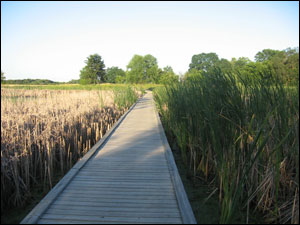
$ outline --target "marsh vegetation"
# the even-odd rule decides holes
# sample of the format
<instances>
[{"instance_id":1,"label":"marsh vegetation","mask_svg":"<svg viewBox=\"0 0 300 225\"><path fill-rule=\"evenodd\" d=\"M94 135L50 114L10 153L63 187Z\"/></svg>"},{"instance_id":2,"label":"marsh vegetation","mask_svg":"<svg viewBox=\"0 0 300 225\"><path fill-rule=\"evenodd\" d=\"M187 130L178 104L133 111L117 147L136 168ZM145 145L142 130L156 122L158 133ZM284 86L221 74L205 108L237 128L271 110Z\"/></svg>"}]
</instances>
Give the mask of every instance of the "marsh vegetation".
<instances>
[{"instance_id":1,"label":"marsh vegetation","mask_svg":"<svg viewBox=\"0 0 300 225\"><path fill-rule=\"evenodd\" d=\"M181 151L181 156L184 162L189 169L192 179L200 179L212 184L215 188L210 195L217 195L219 199L220 215L219 223L231 223L242 209L246 215L244 222L249 222L250 213L258 210L265 215L264 221L270 223L299 223L299 87L283 87L281 80L269 74L259 74L256 78L251 74L245 74L241 75L224 72L217 68L209 72L190 77L183 82L156 89L154 95L158 109L166 130L173 136Z\"/></svg>"}]
</instances>

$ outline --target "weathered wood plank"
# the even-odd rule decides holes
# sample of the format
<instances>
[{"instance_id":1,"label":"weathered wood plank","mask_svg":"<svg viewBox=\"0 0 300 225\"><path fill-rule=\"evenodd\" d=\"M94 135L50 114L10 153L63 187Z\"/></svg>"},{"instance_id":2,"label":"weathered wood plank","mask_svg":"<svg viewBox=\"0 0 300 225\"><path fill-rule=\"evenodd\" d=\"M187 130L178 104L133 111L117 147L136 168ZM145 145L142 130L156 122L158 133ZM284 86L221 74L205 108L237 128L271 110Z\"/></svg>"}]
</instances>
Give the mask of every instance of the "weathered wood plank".
<instances>
[{"instance_id":1,"label":"weathered wood plank","mask_svg":"<svg viewBox=\"0 0 300 225\"><path fill-rule=\"evenodd\" d=\"M157 183L141 182L117 182L110 181L112 182L98 181L83 181L73 180L71 185L83 184L91 186L118 186L135 187L146 187L144 186L153 187L161 187L162 185L161 183ZM163 186L172 188L172 184L171 182L169 183L163 183Z\"/></svg>"},{"instance_id":2,"label":"weathered wood plank","mask_svg":"<svg viewBox=\"0 0 300 225\"><path fill-rule=\"evenodd\" d=\"M119 188L125 189L129 189L138 190L138 189L143 190L149 190L149 188L153 189L154 190L166 190L168 191L173 190L173 186L167 186L163 187L157 186L149 186L137 185L139 186L119 185L117 186L113 184L89 185L88 185L83 182L77 182L79 183L74 183L71 185L68 186L71 187L90 187L95 189L95 190L99 188L99 189L101 188L110 189L118 187Z\"/></svg>"},{"instance_id":3,"label":"weathered wood plank","mask_svg":"<svg viewBox=\"0 0 300 225\"><path fill-rule=\"evenodd\" d=\"M146 208L144 209L151 208L158 208L177 209L178 211L178 206L176 205L165 204L159 203L136 203L118 202L119 203L113 202L77 202L76 204L77 206L81 206L98 207L106 207L125 208L138 208L136 207L142 208ZM63 205L65 206L74 205L74 202L72 201L55 201L55 205Z\"/></svg>"},{"instance_id":4,"label":"weathered wood plank","mask_svg":"<svg viewBox=\"0 0 300 225\"><path fill-rule=\"evenodd\" d=\"M127 198L138 199L177 199L173 196L175 196L173 192L169 193L165 193L161 192L159 193L151 192L149 193L144 191L140 192L134 192L136 191L128 192L121 192L117 195L116 192L95 192L87 190L84 190L85 195L93 196L97 196L97 198L96 197L90 197L92 198L97 199L98 197L103 199L104 198L108 198L108 196L112 198L129 199ZM68 192L64 192L59 196L64 196L68 197L79 198L80 194L81 194L79 190L69 190ZM87 199L91 198L89 197L84 197ZM63 194L66 193L68 194Z\"/></svg>"},{"instance_id":5,"label":"weathered wood plank","mask_svg":"<svg viewBox=\"0 0 300 225\"><path fill-rule=\"evenodd\" d=\"M78 220L92 221L111 222L130 222L134 223L136 222L140 222L145 223L143 222L154 223L158 222L167 223L180 223L182 222L180 218L157 218L137 217L113 217L97 216L69 215L59 215L47 214L47 213L42 216L43 219L59 219Z\"/></svg>"},{"instance_id":6,"label":"weathered wood plank","mask_svg":"<svg viewBox=\"0 0 300 225\"><path fill-rule=\"evenodd\" d=\"M38 224L133 224L129 222L128 223L122 222L116 223L118 222L105 222L93 221L75 220L57 219L40 219L38 222Z\"/></svg>"},{"instance_id":7,"label":"weathered wood plank","mask_svg":"<svg viewBox=\"0 0 300 225\"><path fill-rule=\"evenodd\" d=\"M99 221L93 221L75 220L51 219L40 219L38 223L39 224L166 224L162 222L161 223L159 222L125 222L107 221L103 222ZM171 222L167 223L170 224L180 224L177 222L175 223Z\"/></svg>"},{"instance_id":8,"label":"weathered wood plank","mask_svg":"<svg viewBox=\"0 0 300 225\"><path fill-rule=\"evenodd\" d=\"M180 218L181 216L179 212L158 212L154 213L144 212L127 212L129 211L121 212L107 211L103 212L102 210L87 210L81 209L83 210L65 209L56 209L50 208L47 212L48 214L61 215L80 215L91 216L112 217L129 217L133 218L136 217L157 218Z\"/></svg>"},{"instance_id":9,"label":"weathered wood plank","mask_svg":"<svg viewBox=\"0 0 300 225\"><path fill-rule=\"evenodd\" d=\"M155 213L179 213L178 208L153 208L131 207L106 207L108 206L99 207L99 206L96 208L92 206L88 206L72 205L68 205L64 204L64 205L57 204L53 204L48 208L51 209L64 210L67 208L68 210L81 211L90 211L113 212L128 212Z\"/></svg>"},{"instance_id":10,"label":"weathered wood plank","mask_svg":"<svg viewBox=\"0 0 300 225\"><path fill-rule=\"evenodd\" d=\"M138 188L122 187L112 187L108 189L109 188L103 187L90 187L86 185L79 185L77 186L70 186L64 190L66 191L64 192L76 193L80 193L87 192L91 194L96 193L96 194L103 193L111 192L116 193L129 193L133 192L137 194L142 193L147 193L150 195L156 194L159 195L163 194L164 195L172 195L176 192L173 193L173 187L171 188L151 188L145 187L141 188L137 187Z\"/></svg>"},{"instance_id":11,"label":"weathered wood plank","mask_svg":"<svg viewBox=\"0 0 300 225\"><path fill-rule=\"evenodd\" d=\"M132 173L141 174L162 174L162 173L166 174L170 173L166 170L167 171L155 170L132 170L126 169L128 170L115 168L109 170L105 169L101 170L96 168L90 169L85 168L85 169L80 170L83 171L87 172L90 171L91 173L96 172L111 172L120 173L124 174L124 173L128 174Z\"/></svg>"},{"instance_id":12,"label":"weathered wood plank","mask_svg":"<svg viewBox=\"0 0 300 225\"><path fill-rule=\"evenodd\" d=\"M102 198L96 197L98 195L88 197L86 196L79 196L72 198L69 196L60 195L57 199L56 202L66 202L70 201L74 203L74 204L78 202L97 203L107 203L105 202L114 203L129 203L154 204L165 204L176 205L177 204L176 199L160 198L153 198L147 199L146 197L142 198L132 198L134 197L128 198L123 197L119 198L110 198L110 199L103 197Z\"/></svg>"},{"instance_id":13,"label":"weathered wood plank","mask_svg":"<svg viewBox=\"0 0 300 225\"><path fill-rule=\"evenodd\" d=\"M170 179L170 176L151 176L153 175L144 176L132 175L134 176L124 175L125 176L119 175L119 176L107 174L98 175L90 174L91 173L83 175L81 174L76 176L76 178L81 179L92 180L99 179L103 180L104 179L117 180L121 181L122 180L148 180L146 181L156 180L158 181Z\"/></svg>"},{"instance_id":14,"label":"weathered wood plank","mask_svg":"<svg viewBox=\"0 0 300 225\"><path fill-rule=\"evenodd\" d=\"M116 178L105 177L101 177L101 182L123 182L142 183L149 182L154 183L158 183L162 185L165 184L171 184L171 180L169 179L156 179L152 178L148 179L144 179L144 177L136 178L123 178L121 177L116 179ZM75 177L77 178L73 180L80 181L93 181L97 179L99 179L99 177L96 178L92 177Z\"/></svg>"},{"instance_id":15,"label":"weathered wood plank","mask_svg":"<svg viewBox=\"0 0 300 225\"><path fill-rule=\"evenodd\" d=\"M112 192L101 193L103 192L97 193L83 193L85 194L84 196L78 195L78 193L67 192L63 192L60 196L64 197L81 199L80 198L90 199L91 198L96 200L101 199L147 199L145 200L151 199L155 200L159 199L176 200L175 196L173 194L171 195L164 195L162 192L161 194L142 192L144 193L137 193L133 192L129 193L124 192L120 193Z\"/></svg>"}]
</instances>

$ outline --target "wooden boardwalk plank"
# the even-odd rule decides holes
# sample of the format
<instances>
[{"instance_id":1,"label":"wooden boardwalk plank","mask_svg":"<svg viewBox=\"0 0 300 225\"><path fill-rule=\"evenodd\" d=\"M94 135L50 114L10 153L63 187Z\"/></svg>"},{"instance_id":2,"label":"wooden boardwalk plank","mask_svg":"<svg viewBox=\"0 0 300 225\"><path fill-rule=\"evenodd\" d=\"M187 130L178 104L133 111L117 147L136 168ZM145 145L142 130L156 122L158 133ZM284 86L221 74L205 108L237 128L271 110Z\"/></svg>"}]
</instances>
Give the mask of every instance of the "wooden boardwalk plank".
<instances>
[{"instance_id":1,"label":"wooden boardwalk plank","mask_svg":"<svg viewBox=\"0 0 300 225\"><path fill-rule=\"evenodd\" d=\"M145 217L118 217L98 216L93 216L73 215L58 215L45 213L42 217L44 219L58 219L77 220L84 220L88 222L89 221L109 222L129 222L133 223L137 222L144 223L144 222L153 223L161 222L168 223L181 223L181 219L176 217L174 218L171 217L167 218L162 217L158 218L152 217L151 218Z\"/></svg>"},{"instance_id":2,"label":"wooden boardwalk plank","mask_svg":"<svg viewBox=\"0 0 300 225\"><path fill-rule=\"evenodd\" d=\"M182 216L177 212L157 212L153 213L145 212L131 212L127 211L123 212L105 211L99 210L86 210L82 209L78 210L71 209L63 209L65 210L55 209L52 208L47 211L48 214L63 215L78 215L82 214L86 216L90 216L113 217L130 217L132 218L136 217L157 218L168 218L170 217L175 218L179 218Z\"/></svg>"},{"instance_id":3,"label":"wooden boardwalk plank","mask_svg":"<svg viewBox=\"0 0 300 225\"><path fill-rule=\"evenodd\" d=\"M68 205L52 204L49 209L55 209L64 210L67 208L68 210L81 211L92 211L111 212L136 212L155 213L178 213L178 212L177 208L150 208L132 207L122 207L124 208L116 207L110 207L106 206L102 207L97 207L95 210L95 207L87 206L73 205L75 204L69 205Z\"/></svg>"},{"instance_id":4,"label":"wooden boardwalk plank","mask_svg":"<svg viewBox=\"0 0 300 225\"><path fill-rule=\"evenodd\" d=\"M167 142L164 135L158 115L155 109L151 93L147 93L144 97L137 102L112 128L70 171L55 187L27 216L21 223L37 223L41 224L56 223L78 223L95 223L99 224L104 223L177 223L196 223L178 173Z\"/></svg>"}]
</instances>

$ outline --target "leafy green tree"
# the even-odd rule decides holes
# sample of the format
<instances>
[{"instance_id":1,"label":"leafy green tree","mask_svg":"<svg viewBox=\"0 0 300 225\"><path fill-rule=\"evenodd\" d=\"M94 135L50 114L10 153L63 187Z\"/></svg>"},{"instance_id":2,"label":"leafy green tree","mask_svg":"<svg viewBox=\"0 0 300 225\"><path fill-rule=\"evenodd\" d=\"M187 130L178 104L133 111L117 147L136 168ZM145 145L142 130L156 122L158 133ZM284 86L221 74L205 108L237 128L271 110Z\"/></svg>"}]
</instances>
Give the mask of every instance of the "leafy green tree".
<instances>
[{"instance_id":1,"label":"leafy green tree","mask_svg":"<svg viewBox=\"0 0 300 225\"><path fill-rule=\"evenodd\" d=\"M120 82L123 83L125 79L125 71L120 68L116 67L109 67L111 68L107 68L106 73L106 82L111 83L116 83Z\"/></svg>"},{"instance_id":2,"label":"leafy green tree","mask_svg":"<svg viewBox=\"0 0 300 225\"><path fill-rule=\"evenodd\" d=\"M285 65L287 76L286 74L287 79L286 80L288 84L290 84L294 85L298 83L299 85L299 49L298 49L294 51L287 52L288 57L287 58Z\"/></svg>"},{"instance_id":3,"label":"leafy green tree","mask_svg":"<svg viewBox=\"0 0 300 225\"><path fill-rule=\"evenodd\" d=\"M6 78L4 75L4 72L1 71L1 83L4 83Z\"/></svg>"},{"instance_id":4,"label":"leafy green tree","mask_svg":"<svg viewBox=\"0 0 300 225\"><path fill-rule=\"evenodd\" d=\"M144 67L144 63L143 56L138 55L134 55L127 66L126 79L128 83L142 83L143 79Z\"/></svg>"},{"instance_id":5,"label":"leafy green tree","mask_svg":"<svg viewBox=\"0 0 300 225\"><path fill-rule=\"evenodd\" d=\"M283 83L288 84L293 84L293 85L299 82L299 48L287 48L287 49L280 51L279 50L265 49L261 52L258 52L255 57L256 62L261 62L269 66L273 72L273 76L275 76L280 79Z\"/></svg>"},{"instance_id":6,"label":"leafy green tree","mask_svg":"<svg viewBox=\"0 0 300 225\"><path fill-rule=\"evenodd\" d=\"M260 52L258 52L255 56L255 61L262 62L269 60L275 56L275 55L280 54L280 51L276 50L269 49L265 49Z\"/></svg>"},{"instance_id":7,"label":"leafy green tree","mask_svg":"<svg viewBox=\"0 0 300 225\"><path fill-rule=\"evenodd\" d=\"M189 70L195 69L198 70L205 72L207 72L212 69L216 66L219 60L218 55L215 53L200 53L202 54L194 55L192 58L192 60L190 64L189 65Z\"/></svg>"},{"instance_id":8,"label":"leafy green tree","mask_svg":"<svg viewBox=\"0 0 300 225\"><path fill-rule=\"evenodd\" d=\"M102 60L100 55L96 54L92 55L90 55L85 62L87 64L86 65L80 72L80 83L83 84L95 84L105 82L105 69L104 61Z\"/></svg>"},{"instance_id":9,"label":"leafy green tree","mask_svg":"<svg viewBox=\"0 0 300 225\"><path fill-rule=\"evenodd\" d=\"M179 76L175 74L171 66L167 66L162 69L164 70L159 69L160 78L159 83L164 84L168 84L177 83L179 80Z\"/></svg>"},{"instance_id":10,"label":"leafy green tree","mask_svg":"<svg viewBox=\"0 0 300 225\"><path fill-rule=\"evenodd\" d=\"M236 70L244 68L245 66L251 62L251 60L249 58L245 57L240 57L236 60L237 59L233 58L232 57L231 64L233 68L233 70Z\"/></svg>"},{"instance_id":11,"label":"leafy green tree","mask_svg":"<svg viewBox=\"0 0 300 225\"><path fill-rule=\"evenodd\" d=\"M216 61L216 66L220 68L224 73L228 73L232 72L233 68L231 62L226 59L222 59L224 58L220 59L217 63Z\"/></svg>"},{"instance_id":12,"label":"leafy green tree","mask_svg":"<svg viewBox=\"0 0 300 225\"><path fill-rule=\"evenodd\" d=\"M148 54L144 56L144 58L145 66L143 74L144 78L146 81L146 83L159 83L159 77L158 68L157 59L153 56L149 54Z\"/></svg>"},{"instance_id":13,"label":"leafy green tree","mask_svg":"<svg viewBox=\"0 0 300 225\"><path fill-rule=\"evenodd\" d=\"M138 55L134 55L133 57L127 66L126 77L127 82L130 83L158 83L159 81L159 75L158 70L157 59L151 55L149 53L148 55L142 56Z\"/></svg>"},{"instance_id":14,"label":"leafy green tree","mask_svg":"<svg viewBox=\"0 0 300 225\"><path fill-rule=\"evenodd\" d=\"M187 72L184 74L183 80L188 80L192 79L199 78L203 75L203 71L193 68L194 69L191 69Z\"/></svg>"}]
</instances>

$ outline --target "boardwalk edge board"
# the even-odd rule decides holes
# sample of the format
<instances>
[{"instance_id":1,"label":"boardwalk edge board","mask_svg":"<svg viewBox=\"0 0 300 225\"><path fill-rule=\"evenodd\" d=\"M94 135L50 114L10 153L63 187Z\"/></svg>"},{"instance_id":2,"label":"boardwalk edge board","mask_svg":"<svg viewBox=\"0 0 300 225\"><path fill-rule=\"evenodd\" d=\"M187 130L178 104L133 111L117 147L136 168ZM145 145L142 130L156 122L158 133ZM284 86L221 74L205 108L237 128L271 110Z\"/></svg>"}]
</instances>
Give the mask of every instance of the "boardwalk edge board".
<instances>
[{"instance_id":1,"label":"boardwalk edge board","mask_svg":"<svg viewBox=\"0 0 300 225\"><path fill-rule=\"evenodd\" d=\"M46 196L35 206L32 210L19 224L35 224L40 219L42 214L48 209L51 204L56 198L66 187L76 175L79 171L99 149L99 152L109 138L111 136L121 123L143 97L142 97L137 100L137 102L132 105L126 113L121 116L121 117L106 133L84 156L81 160L76 163L55 186L54 188L50 190Z\"/></svg>"},{"instance_id":2,"label":"boardwalk edge board","mask_svg":"<svg viewBox=\"0 0 300 225\"><path fill-rule=\"evenodd\" d=\"M158 122L158 125L159 131L165 150L165 152L168 163L171 176L173 182L174 188L182 218L184 224L197 224L196 220L193 213L191 206L186 193L181 179L174 159L172 152L165 134L159 115L156 107L154 105L156 118Z\"/></svg>"}]
</instances>

